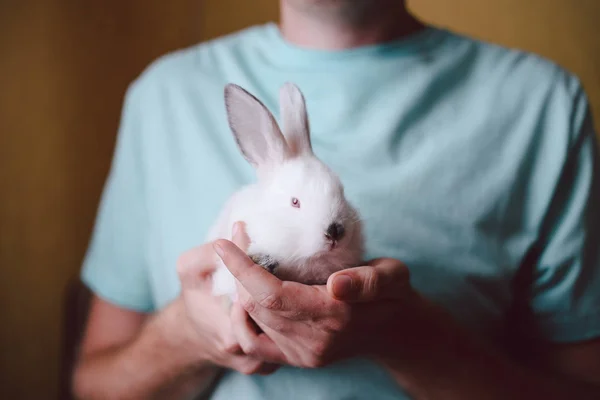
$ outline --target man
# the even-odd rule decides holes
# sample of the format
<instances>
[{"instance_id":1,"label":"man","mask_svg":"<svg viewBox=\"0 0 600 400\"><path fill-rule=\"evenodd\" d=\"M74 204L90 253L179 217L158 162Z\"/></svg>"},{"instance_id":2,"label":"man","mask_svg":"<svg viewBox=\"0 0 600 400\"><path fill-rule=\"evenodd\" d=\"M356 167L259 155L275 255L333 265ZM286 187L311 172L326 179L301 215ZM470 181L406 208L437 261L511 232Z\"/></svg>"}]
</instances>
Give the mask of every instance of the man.
<instances>
[{"instance_id":1,"label":"man","mask_svg":"<svg viewBox=\"0 0 600 400\"><path fill-rule=\"evenodd\" d=\"M134 82L127 93L113 166L81 277L95 294L73 387L80 398L181 398L209 392L213 399L416 399L600 398L600 256L598 248L600 174L595 136L585 94L576 78L540 57L489 45L421 24L410 16L401 0L281 0L281 24L259 26L163 57ZM235 239L202 245L203 238L229 194L252 179L252 171L240 155L228 127L223 102L223 86L233 81L257 96L276 114L278 89L287 80L299 85L306 98L315 152L341 176L348 195L365 220L369 265L334 274L325 287L283 283L249 261L243 251L248 241L242 222L233 226ZM228 313L208 289L216 252L238 279L241 299Z\"/></svg>"}]
</instances>

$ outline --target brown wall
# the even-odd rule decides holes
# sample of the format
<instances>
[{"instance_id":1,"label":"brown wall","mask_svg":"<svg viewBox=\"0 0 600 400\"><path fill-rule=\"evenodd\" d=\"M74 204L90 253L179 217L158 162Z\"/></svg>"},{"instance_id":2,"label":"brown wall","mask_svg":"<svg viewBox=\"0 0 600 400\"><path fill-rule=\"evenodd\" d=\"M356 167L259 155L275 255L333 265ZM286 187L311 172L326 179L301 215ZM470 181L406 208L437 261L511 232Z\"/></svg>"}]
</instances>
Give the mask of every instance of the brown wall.
<instances>
[{"instance_id":1,"label":"brown wall","mask_svg":"<svg viewBox=\"0 0 600 400\"><path fill-rule=\"evenodd\" d=\"M513 47L535 52L555 61L580 77L592 101L595 118L600 123L600 35L598 31L598 23L600 16L600 1L596 0L419 0L407 0L415 13L427 21L486 40Z\"/></svg>"},{"instance_id":2,"label":"brown wall","mask_svg":"<svg viewBox=\"0 0 600 400\"><path fill-rule=\"evenodd\" d=\"M122 98L126 85L150 60L169 50L277 17L276 0L176 0L167 1L129 0L108 0L97 2L70 0L0 0L0 374L0 398L22 399L53 398L57 384L62 293L67 280L77 272L88 240L99 196L109 165ZM596 118L600 121L600 38L592 27L600 18L600 3L596 0L498 0L413 0L408 3L425 20L482 38L538 52L559 62L581 76L594 104Z\"/></svg>"},{"instance_id":3,"label":"brown wall","mask_svg":"<svg viewBox=\"0 0 600 400\"><path fill-rule=\"evenodd\" d=\"M62 296L67 279L76 273L85 250L100 192L110 161L123 93L127 84L153 58L176 47L188 45L199 39L199 3L195 0L174 0L166 1L126 0L83 1L73 0L0 0L0 322L0 399L53 399L57 388Z\"/></svg>"}]
</instances>

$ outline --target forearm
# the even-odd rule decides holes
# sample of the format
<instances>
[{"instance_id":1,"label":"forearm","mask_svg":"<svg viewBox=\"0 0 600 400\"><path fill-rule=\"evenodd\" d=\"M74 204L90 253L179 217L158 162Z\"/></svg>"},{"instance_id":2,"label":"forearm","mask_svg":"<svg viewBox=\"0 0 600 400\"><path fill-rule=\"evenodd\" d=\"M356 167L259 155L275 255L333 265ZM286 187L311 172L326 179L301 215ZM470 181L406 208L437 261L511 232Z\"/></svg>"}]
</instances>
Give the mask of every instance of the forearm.
<instances>
[{"instance_id":1,"label":"forearm","mask_svg":"<svg viewBox=\"0 0 600 400\"><path fill-rule=\"evenodd\" d=\"M455 344L453 348L443 353L433 354L425 359L417 360L409 366L397 359L389 359L384 362L400 385L404 387L417 399L441 399L454 400L487 398L491 400L516 399L527 400L541 398L548 400L574 398L583 400L600 398L600 391L592 385L572 380L560 375L555 376L522 366L508 360L485 347L471 344Z\"/></svg>"},{"instance_id":2,"label":"forearm","mask_svg":"<svg viewBox=\"0 0 600 400\"><path fill-rule=\"evenodd\" d=\"M387 356L380 358L400 384L404 387L417 399L469 399L473 398L529 400L535 398L543 398L548 400L574 398L583 400L600 398L600 389L594 385L570 379L562 375L547 373L517 364L504 355L460 328L450 317L443 316L434 323L443 325L431 326L428 334L424 334L415 340L413 351L393 354L388 349ZM439 308L436 313L444 313Z\"/></svg>"},{"instance_id":3,"label":"forearm","mask_svg":"<svg viewBox=\"0 0 600 400\"><path fill-rule=\"evenodd\" d=\"M81 359L74 378L74 390L78 398L85 399L115 398L124 399L168 399L185 398L209 386L217 373L217 369L204 362L197 345L192 342L192 333L183 321L185 311L180 300L176 301L159 313L149 319L137 337L126 345L84 355Z\"/></svg>"}]
</instances>

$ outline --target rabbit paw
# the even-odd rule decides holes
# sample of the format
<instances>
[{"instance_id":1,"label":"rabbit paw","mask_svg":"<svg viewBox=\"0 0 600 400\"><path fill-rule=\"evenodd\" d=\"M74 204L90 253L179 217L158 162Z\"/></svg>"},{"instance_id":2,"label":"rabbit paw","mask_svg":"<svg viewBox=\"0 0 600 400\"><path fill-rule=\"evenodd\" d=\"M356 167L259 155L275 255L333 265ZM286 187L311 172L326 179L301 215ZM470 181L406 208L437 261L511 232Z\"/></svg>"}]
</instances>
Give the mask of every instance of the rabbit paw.
<instances>
[{"instance_id":1,"label":"rabbit paw","mask_svg":"<svg viewBox=\"0 0 600 400\"><path fill-rule=\"evenodd\" d=\"M272 257L268 255L262 254L253 254L249 256L254 263L261 266L269 272L274 274L277 267L279 263Z\"/></svg>"}]
</instances>

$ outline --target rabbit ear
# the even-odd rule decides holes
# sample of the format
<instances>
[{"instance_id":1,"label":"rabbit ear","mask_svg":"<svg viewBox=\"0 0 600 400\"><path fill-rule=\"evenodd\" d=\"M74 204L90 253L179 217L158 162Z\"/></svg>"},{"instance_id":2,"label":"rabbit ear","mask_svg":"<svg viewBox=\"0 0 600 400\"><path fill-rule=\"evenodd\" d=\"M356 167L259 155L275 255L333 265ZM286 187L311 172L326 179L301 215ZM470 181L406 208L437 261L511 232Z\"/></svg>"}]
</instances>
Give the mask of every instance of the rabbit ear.
<instances>
[{"instance_id":1,"label":"rabbit ear","mask_svg":"<svg viewBox=\"0 0 600 400\"><path fill-rule=\"evenodd\" d=\"M304 96L296 85L288 82L283 85L280 90L280 109L284 134L292 155L312 154L312 148L310 140L310 131L305 102Z\"/></svg>"},{"instance_id":2,"label":"rabbit ear","mask_svg":"<svg viewBox=\"0 0 600 400\"><path fill-rule=\"evenodd\" d=\"M236 84L227 84L224 91L225 102L229 125L240 149L245 158L257 168L266 164L280 163L290 156L290 150L273 116L264 105L254 96Z\"/></svg>"}]
</instances>

